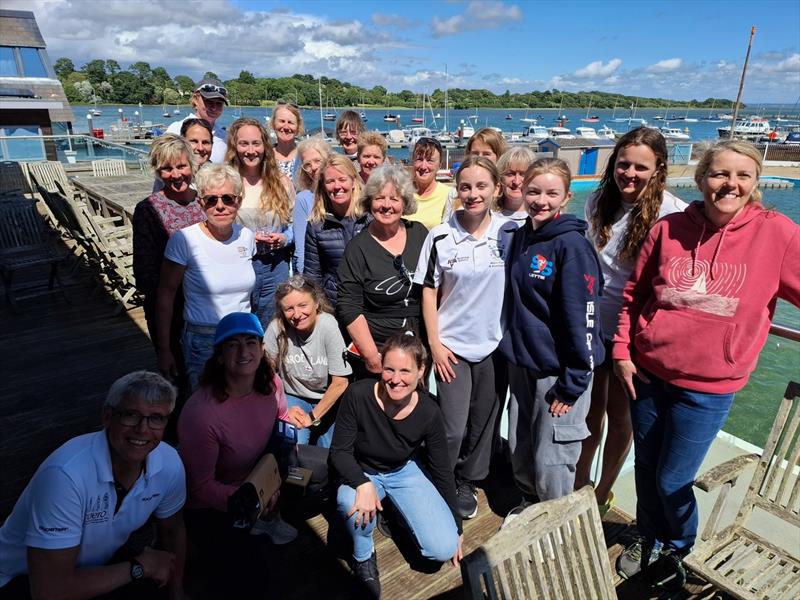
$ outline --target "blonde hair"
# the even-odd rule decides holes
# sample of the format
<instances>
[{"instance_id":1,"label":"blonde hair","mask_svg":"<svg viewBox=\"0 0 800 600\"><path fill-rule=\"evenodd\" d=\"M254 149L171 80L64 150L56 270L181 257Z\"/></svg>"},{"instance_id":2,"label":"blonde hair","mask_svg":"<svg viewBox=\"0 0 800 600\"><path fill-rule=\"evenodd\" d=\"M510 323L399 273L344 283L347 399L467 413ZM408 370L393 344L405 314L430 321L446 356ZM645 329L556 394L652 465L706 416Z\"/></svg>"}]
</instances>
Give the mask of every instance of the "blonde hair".
<instances>
[{"instance_id":1,"label":"blonde hair","mask_svg":"<svg viewBox=\"0 0 800 600\"><path fill-rule=\"evenodd\" d=\"M505 210L505 190L502 184L502 177L510 168L519 167L515 169L524 173L536 159L536 153L526 146L514 146L502 154L499 158L496 165L501 178L501 194L497 201L498 207Z\"/></svg>"},{"instance_id":2,"label":"blonde hair","mask_svg":"<svg viewBox=\"0 0 800 600\"><path fill-rule=\"evenodd\" d=\"M325 171L329 168L335 168L352 179L353 184L349 209L346 216L356 219L364 214L361 201L362 193L361 180L351 159L343 154L330 154L320 167L320 173L317 179L313 205L308 221L312 223L319 223L323 221L326 213L332 212L332 206L325 185Z\"/></svg>"},{"instance_id":3,"label":"blonde hair","mask_svg":"<svg viewBox=\"0 0 800 600\"><path fill-rule=\"evenodd\" d=\"M411 176L406 168L401 165L387 164L386 163L372 172L365 186L361 202L363 212L371 212L372 198L380 193L385 186L390 183L394 186L397 193L401 196L403 204L402 216L413 215L417 210L417 203L415 197L415 191Z\"/></svg>"},{"instance_id":4,"label":"blonde hair","mask_svg":"<svg viewBox=\"0 0 800 600\"><path fill-rule=\"evenodd\" d=\"M297 147L297 155L302 163L304 153L310 150L318 152L324 163L333 151L329 143L320 137L313 137L304 140L299 143ZM311 177L300 167L297 171L296 178L298 191L309 190L313 187L314 183Z\"/></svg>"},{"instance_id":5,"label":"blonde hair","mask_svg":"<svg viewBox=\"0 0 800 600\"><path fill-rule=\"evenodd\" d=\"M762 168L762 154L754 145L744 140L728 139L719 140L703 148L703 153L697 164L694 175L694 179L698 187L700 187L707 174L711 164L716 156L721 153L727 151L732 151L747 157L753 160L756 166L756 184L761 174ZM756 185L751 193L748 203L760 203L762 199L761 192Z\"/></svg>"},{"instance_id":6,"label":"blonde hair","mask_svg":"<svg viewBox=\"0 0 800 600\"><path fill-rule=\"evenodd\" d=\"M167 133L154 140L150 148L149 155L149 163L156 175L160 180L159 170L163 167L176 159L180 159L181 155L185 154L190 165L193 177L197 171L196 158L188 141L184 138L175 134Z\"/></svg>"},{"instance_id":7,"label":"blonde hair","mask_svg":"<svg viewBox=\"0 0 800 600\"><path fill-rule=\"evenodd\" d=\"M270 126L274 132L275 128L275 122L278 109L284 109L290 112L295 117L297 124L297 130L295 134L296 137L302 136L305 132L304 127L304 122L300 110L291 104L287 103L280 104L277 104L273 109L270 120Z\"/></svg>"},{"instance_id":8,"label":"blonde hair","mask_svg":"<svg viewBox=\"0 0 800 600\"><path fill-rule=\"evenodd\" d=\"M376 146L380 148L385 160L388 148L388 143L383 135L376 131L368 131L370 132L365 132L359 135L357 141L357 154L359 157L367 146Z\"/></svg>"},{"instance_id":9,"label":"blonde hair","mask_svg":"<svg viewBox=\"0 0 800 600\"><path fill-rule=\"evenodd\" d=\"M264 212L271 211L279 218L282 224L289 224L292 219L292 200L283 183L283 179L278 167L266 129L257 119L244 117L236 120L230 127L228 132L225 162L229 164L241 172L243 167L236 148L238 133L240 129L246 126L252 126L257 128L261 137L264 151L260 167L260 178L262 185L262 189L259 201L259 209Z\"/></svg>"},{"instance_id":10,"label":"blonde hair","mask_svg":"<svg viewBox=\"0 0 800 600\"><path fill-rule=\"evenodd\" d=\"M571 173L569 167L565 161L555 158L543 158L535 161L531 164L525 173L523 181L523 186L527 185L531 180L540 175L545 174L552 174L561 178L564 184L566 192L569 192L571 181Z\"/></svg>"},{"instance_id":11,"label":"blonde hair","mask_svg":"<svg viewBox=\"0 0 800 600\"><path fill-rule=\"evenodd\" d=\"M480 156L468 155L461 163L456 173L455 179L456 183L456 191L458 188L458 183L463 171L469 168L476 167L482 168L488 172L496 188L500 181L500 176L499 171L494 163L486 157ZM493 195L488 210L495 210L497 201L497 197Z\"/></svg>"},{"instance_id":12,"label":"blonde hair","mask_svg":"<svg viewBox=\"0 0 800 600\"><path fill-rule=\"evenodd\" d=\"M508 148L508 144L500 132L492 128L487 127L479 130L472 135L467 142L465 150L467 155L471 153L472 145L476 142L480 142L488 146L498 158L504 154Z\"/></svg>"}]
</instances>

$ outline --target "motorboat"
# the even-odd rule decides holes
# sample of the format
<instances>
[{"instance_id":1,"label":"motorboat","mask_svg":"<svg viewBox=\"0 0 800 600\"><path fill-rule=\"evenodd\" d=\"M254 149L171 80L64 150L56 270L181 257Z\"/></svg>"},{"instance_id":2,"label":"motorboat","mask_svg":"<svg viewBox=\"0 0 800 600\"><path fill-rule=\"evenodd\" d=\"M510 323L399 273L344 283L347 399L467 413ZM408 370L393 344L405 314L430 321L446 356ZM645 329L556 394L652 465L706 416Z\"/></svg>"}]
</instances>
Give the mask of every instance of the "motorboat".
<instances>
[{"instance_id":1,"label":"motorboat","mask_svg":"<svg viewBox=\"0 0 800 600\"><path fill-rule=\"evenodd\" d=\"M604 139L615 140L618 135L618 132L608 126L604 126L597 130L597 134L600 139Z\"/></svg>"},{"instance_id":2,"label":"motorboat","mask_svg":"<svg viewBox=\"0 0 800 600\"><path fill-rule=\"evenodd\" d=\"M455 137L456 141L461 142L466 142L475 133L475 129L473 125L461 118L458 129L456 131Z\"/></svg>"},{"instance_id":3,"label":"motorboat","mask_svg":"<svg viewBox=\"0 0 800 600\"><path fill-rule=\"evenodd\" d=\"M323 120L326 121L335 121L337 117L336 113L330 112L326 112L323 116Z\"/></svg>"},{"instance_id":4,"label":"motorboat","mask_svg":"<svg viewBox=\"0 0 800 600\"><path fill-rule=\"evenodd\" d=\"M430 128L424 127L412 127L412 128L404 130L405 134L407 140L410 145L414 145L421 138L429 138L433 137L433 133Z\"/></svg>"},{"instance_id":5,"label":"motorboat","mask_svg":"<svg viewBox=\"0 0 800 600\"><path fill-rule=\"evenodd\" d=\"M747 139L757 140L763 137L768 137L772 129L769 121L761 118L752 118L746 120L740 121L736 123L733 129L735 135L742 138ZM717 129L720 138L726 138L730 137L731 130L731 126L725 126Z\"/></svg>"},{"instance_id":6,"label":"motorboat","mask_svg":"<svg viewBox=\"0 0 800 600\"><path fill-rule=\"evenodd\" d=\"M583 139L599 139L598 133L594 128L588 127L575 127L575 137Z\"/></svg>"},{"instance_id":7,"label":"motorboat","mask_svg":"<svg viewBox=\"0 0 800 600\"><path fill-rule=\"evenodd\" d=\"M572 133L570 129L562 126L556 126L547 129L551 137L555 138L570 139L574 139L575 137Z\"/></svg>"},{"instance_id":8,"label":"motorboat","mask_svg":"<svg viewBox=\"0 0 800 600\"><path fill-rule=\"evenodd\" d=\"M684 131L678 128L666 127L662 127L658 129L666 140L687 140L691 139L687 127Z\"/></svg>"},{"instance_id":9,"label":"motorboat","mask_svg":"<svg viewBox=\"0 0 800 600\"><path fill-rule=\"evenodd\" d=\"M368 120L368 118L365 112L362 111L360 114L360 117L363 122L367 122Z\"/></svg>"},{"instance_id":10,"label":"motorboat","mask_svg":"<svg viewBox=\"0 0 800 600\"><path fill-rule=\"evenodd\" d=\"M511 114L507 114L505 117L505 120L513 120L513 116Z\"/></svg>"},{"instance_id":11,"label":"motorboat","mask_svg":"<svg viewBox=\"0 0 800 600\"><path fill-rule=\"evenodd\" d=\"M548 139L550 135L546 127L539 125L531 125L523 131L522 136L528 141L532 140L537 141Z\"/></svg>"},{"instance_id":12,"label":"motorboat","mask_svg":"<svg viewBox=\"0 0 800 600\"><path fill-rule=\"evenodd\" d=\"M399 121L401 115L397 114L385 113L382 119L386 122L395 122Z\"/></svg>"}]
</instances>

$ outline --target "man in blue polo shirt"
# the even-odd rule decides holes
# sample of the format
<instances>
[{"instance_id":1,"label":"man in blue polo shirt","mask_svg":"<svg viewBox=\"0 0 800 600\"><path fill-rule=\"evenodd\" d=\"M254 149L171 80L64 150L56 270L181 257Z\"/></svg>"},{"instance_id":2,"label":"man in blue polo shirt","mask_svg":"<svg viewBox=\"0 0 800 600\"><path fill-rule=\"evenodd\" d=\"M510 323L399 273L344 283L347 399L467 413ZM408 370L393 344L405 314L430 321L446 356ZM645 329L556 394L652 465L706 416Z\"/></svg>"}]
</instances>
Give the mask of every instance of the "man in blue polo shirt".
<instances>
[{"instance_id":1,"label":"man in blue polo shirt","mask_svg":"<svg viewBox=\"0 0 800 600\"><path fill-rule=\"evenodd\" d=\"M175 390L165 379L154 373L139 371L123 376L111 386L103 410L104 430L72 438L50 455L39 468L17 502L11 514L0 530L0 597L93 597L115 591L133 582L168 585L171 598L181 598L185 542L182 508L185 500L185 476L182 464L175 450L160 441L175 401ZM146 548L121 560L118 553L131 534L147 523L152 516L156 519L160 549Z\"/></svg>"}]
</instances>

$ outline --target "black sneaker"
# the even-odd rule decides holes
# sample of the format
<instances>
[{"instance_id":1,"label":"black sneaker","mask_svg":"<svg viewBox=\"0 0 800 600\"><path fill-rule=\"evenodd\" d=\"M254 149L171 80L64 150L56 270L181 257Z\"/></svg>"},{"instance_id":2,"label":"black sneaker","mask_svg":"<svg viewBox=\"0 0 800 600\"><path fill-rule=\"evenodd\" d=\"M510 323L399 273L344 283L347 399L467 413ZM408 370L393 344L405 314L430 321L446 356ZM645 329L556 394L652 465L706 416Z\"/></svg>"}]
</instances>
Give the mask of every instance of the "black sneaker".
<instances>
[{"instance_id":1,"label":"black sneaker","mask_svg":"<svg viewBox=\"0 0 800 600\"><path fill-rule=\"evenodd\" d=\"M464 481L459 484L457 488L457 506L460 516L464 519L470 519L476 517L478 510L478 496L475 486L470 482Z\"/></svg>"},{"instance_id":2,"label":"black sneaker","mask_svg":"<svg viewBox=\"0 0 800 600\"><path fill-rule=\"evenodd\" d=\"M359 588L355 596L359 598L379 599L381 594L380 581L376 555L374 551L370 558L363 562L353 561L352 570Z\"/></svg>"},{"instance_id":3,"label":"black sneaker","mask_svg":"<svg viewBox=\"0 0 800 600\"><path fill-rule=\"evenodd\" d=\"M392 539L392 533L390 521L387 517L384 510L384 512L377 512L376 517L376 527L381 534L388 539Z\"/></svg>"},{"instance_id":4,"label":"black sneaker","mask_svg":"<svg viewBox=\"0 0 800 600\"><path fill-rule=\"evenodd\" d=\"M637 574L645 568L654 563L659 557L660 551L660 547L655 546L640 539L628 546L618 558L616 566L618 574L624 579L629 579Z\"/></svg>"},{"instance_id":5,"label":"black sneaker","mask_svg":"<svg viewBox=\"0 0 800 600\"><path fill-rule=\"evenodd\" d=\"M651 576L655 587L671 592L677 591L683 588L687 581L687 573L682 561L682 556L670 551L661 554L657 561L653 564L651 569L652 573Z\"/></svg>"}]
</instances>

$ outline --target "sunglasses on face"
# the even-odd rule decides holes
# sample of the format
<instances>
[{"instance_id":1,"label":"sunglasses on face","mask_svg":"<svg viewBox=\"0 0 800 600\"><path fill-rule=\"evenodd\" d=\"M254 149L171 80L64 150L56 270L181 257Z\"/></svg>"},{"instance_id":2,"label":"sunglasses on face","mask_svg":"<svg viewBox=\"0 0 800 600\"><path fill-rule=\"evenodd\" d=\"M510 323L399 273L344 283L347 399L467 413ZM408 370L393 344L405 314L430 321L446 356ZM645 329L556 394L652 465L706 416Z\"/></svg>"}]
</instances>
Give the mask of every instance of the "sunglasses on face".
<instances>
[{"instance_id":1,"label":"sunglasses on face","mask_svg":"<svg viewBox=\"0 0 800 600\"><path fill-rule=\"evenodd\" d=\"M215 207L220 199L225 206L233 207L237 205L239 197L234 195L226 194L222 195L210 195L202 197L201 200L205 207Z\"/></svg>"},{"instance_id":2,"label":"sunglasses on face","mask_svg":"<svg viewBox=\"0 0 800 600\"><path fill-rule=\"evenodd\" d=\"M169 415L155 414L145 415L133 410L115 410L113 411L121 425L128 427L138 427L142 420L146 420L147 424L150 429L159 430L164 429L169 419Z\"/></svg>"},{"instance_id":3,"label":"sunglasses on face","mask_svg":"<svg viewBox=\"0 0 800 600\"><path fill-rule=\"evenodd\" d=\"M197 88L196 92L216 93L220 93L224 96L227 96L227 89L224 87L211 84L205 84Z\"/></svg>"},{"instance_id":4,"label":"sunglasses on face","mask_svg":"<svg viewBox=\"0 0 800 600\"><path fill-rule=\"evenodd\" d=\"M290 102L283 99L278 99L276 102L276 106L283 106L287 105L291 106L295 108L299 108L298 104L294 102Z\"/></svg>"}]
</instances>

